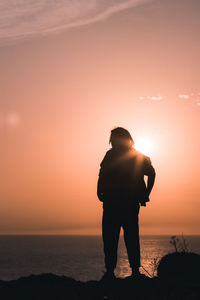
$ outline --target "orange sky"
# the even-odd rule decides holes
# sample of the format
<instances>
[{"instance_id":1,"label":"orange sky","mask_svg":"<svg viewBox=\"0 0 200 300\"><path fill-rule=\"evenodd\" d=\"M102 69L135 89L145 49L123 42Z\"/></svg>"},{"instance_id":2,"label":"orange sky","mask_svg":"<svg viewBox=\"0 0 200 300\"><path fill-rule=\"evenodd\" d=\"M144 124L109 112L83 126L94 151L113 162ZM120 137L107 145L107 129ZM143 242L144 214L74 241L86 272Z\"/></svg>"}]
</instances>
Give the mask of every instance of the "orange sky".
<instances>
[{"instance_id":1,"label":"orange sky","mask_svg":"<svg viewBox=\"0 0 200 300\"><path fill-rule=\"evenodd\" d=\"M115 126L123 126L129 130L136 142L141 138L147 138L152 141L153 148L150 156L157 173L156 184L151 196L151 201L146 208L141 208L140 219L141 234L200 234L200 192L199 177L200 163L199 158L200 142L199 138L200 122L200 39L199 1L174 0L162 1L146 1L141 5L125 9L88 23L52 33L28 35L18 39L0 39L0 136L1 140L0 159L0 233L55 233L100 234L102 209L96 195L96 185L100 161L109 147L108 143L110 131Z\"/></svg>"}]
</instances>

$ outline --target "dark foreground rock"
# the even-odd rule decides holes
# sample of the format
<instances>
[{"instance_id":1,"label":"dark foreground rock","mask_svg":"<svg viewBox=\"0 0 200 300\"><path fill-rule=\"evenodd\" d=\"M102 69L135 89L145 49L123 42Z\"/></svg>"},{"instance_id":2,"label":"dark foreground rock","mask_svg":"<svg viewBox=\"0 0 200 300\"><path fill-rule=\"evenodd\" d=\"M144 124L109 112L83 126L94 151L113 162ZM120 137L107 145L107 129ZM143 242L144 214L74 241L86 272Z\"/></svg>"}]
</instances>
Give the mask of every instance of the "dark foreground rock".
<instances>
[{"instance_id":1,"label":"dark foreground rock","mask_svg":"<svg viewBox=\"0 0 200 300\"><path fill-rule=\"evenodd\" d=\"M183 282L178 280L173 282L160 279L156 277L150 278L143 275L138 278L133 278L117 279L112 282L106 283L95 281L82 282L63 276L59 276L51 274L42 274L40 275L33 275L8 282L6 281L0 281L0 299L5 300L20 300L27 299L48 300L53 299L57 300L61 299L78 300L101 300L105 299L112 300L127 300L131 299L160 300L164 299L175 300L181 299L182 300L200 300L200 285L198 280L195 282Z\"/></svg>"},{"instance_id":2,"label":"dark foreground rock","mask_svg":"<svg viewBox=\"0 0 200 300\"><path fill-rule=\"evenodd\" d=\"M158 277L167 280L169 279L174 280L178 279L182 281L190 281L194 282L198 279L200 278L200 255L195 253L189 252L176 252L165 255L162 259L161 258L158 268Z\"/></svg>"}]
</instances>

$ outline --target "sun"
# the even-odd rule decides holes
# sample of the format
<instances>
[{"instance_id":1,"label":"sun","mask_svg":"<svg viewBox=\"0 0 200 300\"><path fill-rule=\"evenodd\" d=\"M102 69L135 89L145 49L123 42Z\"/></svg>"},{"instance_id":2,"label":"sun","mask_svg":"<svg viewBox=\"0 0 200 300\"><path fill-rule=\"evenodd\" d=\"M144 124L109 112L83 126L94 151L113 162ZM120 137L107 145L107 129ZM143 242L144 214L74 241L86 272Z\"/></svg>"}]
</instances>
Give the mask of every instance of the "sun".
<instances>
[{"instance_id":1,"label":"sun","mask_svg":"<svg viewBox=\"0 0 200 300\"><path fill-rule=\"evenodd\" d=\"M135 146L136 150L137 150L144 154L149 156L150 155L152 154L153 150L153 144L152 140L146 137L142 137L144 138L141 138L135 141Z\"/></svg>"}]
</instances>

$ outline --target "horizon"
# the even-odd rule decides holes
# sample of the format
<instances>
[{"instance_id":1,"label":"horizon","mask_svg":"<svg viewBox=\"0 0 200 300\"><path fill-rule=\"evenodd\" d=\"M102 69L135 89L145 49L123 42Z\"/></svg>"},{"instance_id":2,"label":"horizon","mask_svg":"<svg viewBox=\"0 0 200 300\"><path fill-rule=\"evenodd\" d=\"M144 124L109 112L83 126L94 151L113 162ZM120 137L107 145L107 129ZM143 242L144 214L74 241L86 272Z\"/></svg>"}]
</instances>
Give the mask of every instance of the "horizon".
<instances>
[{"instance_id":1,"label":"horizon","mask_svg":"<svg viewBox=\"0 0 200 300\"><path fill-rule=\"evenodd\" d=\"M51 234L42 234L44 233L36 234L25 234L19 233L17 234L0 234L0 236L72 236L72 237L74 236L79 237L77 236L83 237L81 236L101 237L102 237L101 233L99 234L65 234L61 233L55 234L49 233ZM182 234L173 235L167 234L140 234L140 237L170 237L175 236L179 238L180 237L182 237ZM192 236L195 237L199 237L200 235L200 234L186 234L188 235L183 235L183 238ZM121 232L120 234L120 238L123 238L123 234Z\"/></svg>"}]
</instances>

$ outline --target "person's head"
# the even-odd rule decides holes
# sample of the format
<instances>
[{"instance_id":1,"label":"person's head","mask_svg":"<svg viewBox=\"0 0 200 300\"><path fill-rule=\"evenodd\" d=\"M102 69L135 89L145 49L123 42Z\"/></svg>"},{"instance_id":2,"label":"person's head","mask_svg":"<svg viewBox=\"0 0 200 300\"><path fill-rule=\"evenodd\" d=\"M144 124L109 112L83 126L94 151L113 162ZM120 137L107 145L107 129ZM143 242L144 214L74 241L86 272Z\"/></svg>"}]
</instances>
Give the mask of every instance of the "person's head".
<instances>
[{"instance_id":1,"label":"person's head","mask_svg":"<svg viewBox=\"0 0 200 300\"><path fill-rule=\"evenodd\" d=\"M128 130L125 129L121 127L116 127L118 128L114 128L111 132L109 143L111 143L112 147L115 148L123 147L130 148L134 145L134 143L133 139L128 131Z\"/></svg>"}]
</instances>

